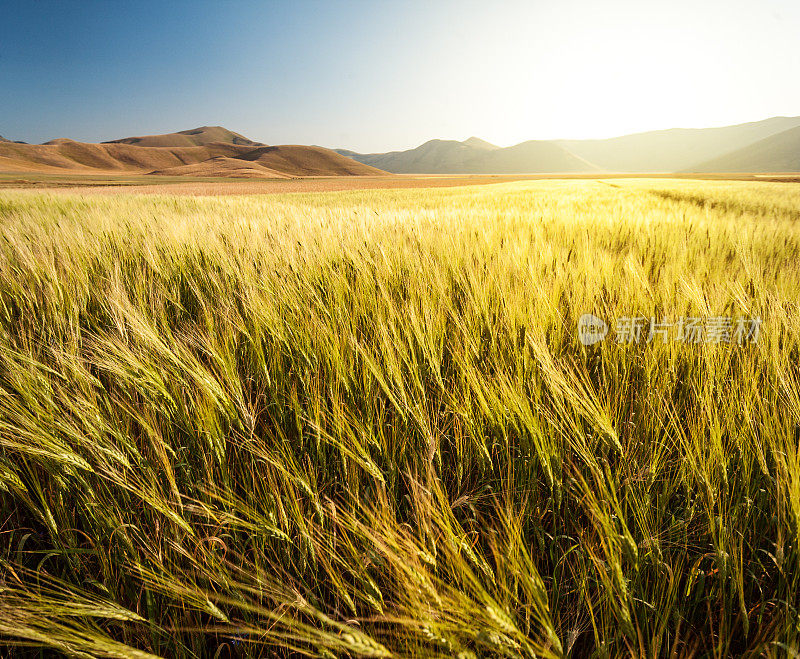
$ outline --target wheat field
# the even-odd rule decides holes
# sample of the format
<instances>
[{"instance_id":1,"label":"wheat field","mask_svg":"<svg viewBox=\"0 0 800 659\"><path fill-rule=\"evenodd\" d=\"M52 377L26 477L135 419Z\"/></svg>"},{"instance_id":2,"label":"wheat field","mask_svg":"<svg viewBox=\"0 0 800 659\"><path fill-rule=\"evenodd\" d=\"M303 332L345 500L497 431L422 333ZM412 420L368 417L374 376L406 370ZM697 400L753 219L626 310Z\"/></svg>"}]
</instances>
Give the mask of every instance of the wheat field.
<instances>
[{"instance_id":1,"label":"wheat field","mask_svg":"<svg viewBox=\"0 0 800 659\"><path fill-rule=\"evenodd\" d=\"M800 187L788 183L646 180L531 181L449 189L382 190L242 197L98 196L7 190L0 194L0 639L14 656L136 657L800 657ZM624 318L760 318L760 335L747 342L680 341L674 332L636 343L614 340L614 320ZM579 342L577 322L587 312L612 326L608 338L588 347Z\"/></svg>"}]
</instances>

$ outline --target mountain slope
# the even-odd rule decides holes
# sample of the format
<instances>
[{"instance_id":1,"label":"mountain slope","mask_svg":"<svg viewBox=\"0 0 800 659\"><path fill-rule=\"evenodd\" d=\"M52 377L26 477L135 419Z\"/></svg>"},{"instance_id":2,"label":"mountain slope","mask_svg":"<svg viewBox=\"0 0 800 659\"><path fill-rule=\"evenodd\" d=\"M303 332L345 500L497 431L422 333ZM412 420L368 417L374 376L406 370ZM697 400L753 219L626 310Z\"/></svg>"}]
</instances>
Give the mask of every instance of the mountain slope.
<instances>
[{"instance_id":1,"label":"mountain slope","mask_svg":"<svg viewBox=\"0 0 800 659\"><path fill-rule=\"evenodd\" d=\"M3 170L12 168L7 162L13 162L16 171L51 171L70 170L78 172L99 171L112 173L137 172L147 172L158 169L200 162L218 156L236 156L241 151L249 151L251 147L242 147L218 143L207 146L179 147L142 147L125 144L102 144L84 143L66 139L58 139L42 145L22 145L11 143L0 143L0 158L4 159Z\"/></svg>"},{"instance_id":2,"label":"mountain slope","mask_svg":"<svg viewBox=\"0 0 800 659\"><path fill-rule=\"evenodd\" d=\"M316 146L283 145L279 146L266 146L258 147L240 155L239 159L256 163L262 166L296 176L325 176L333 174L338 175L378 175L387 173L380 169L366 164L356 162L332 150Z\"/></svg>"},{"instance_id":3,"label":"mountain slope","mask_svg":"<svg viewBox=\"0 0 800 659\"><path fill-rule=\"evenodd\" d=\"M433 139L413 149L379 154L360 154L350 151L340 150L336 151L362 163L395 173L460 173L466 171L466 164L486 152L485 148L453 140Z\"/></svg>"},{"instance_id":4,"label":"mountain slope","mask_svg":"<svg viewBox=\"0 0 800 659\"><path fill-rule=\"evenodd\" d=\"M217 156L198 163L177 166L154 171L149 174L169 176L225 177L248 178L292 178L292 176L282 172L264 167L256 163L223 156Z\"/></svg>"},{"instance_id":5,"label":"mountain slope","mask_svg":"<svg viewBox=\"0 0 800 659\"><path fill-rule=\"evenodd\" d=\"M121 143L146 147L178 147L201 146L216 142L222 142L231 144L251 146L264 146L259 142L255 142L239 134L219 126L204 126L198 128L166 134L131 137L108 141L103 143Z\"/></svg>"},{"instance_id":6,"label":"mountain slope","mask_svg":"<svg viewBox=\"0 0 800 659\"><path fill-rule=\"evenodd\" d=\"M723 155L687 168L687 171L700 172L796 172L800 171L800 126L766 138L743 148L732 151Z\"/></svg>"},{"instance_id":7,"label":"mountain slope","mask_svg":"<svg viewBox=\"0 0 800 659\"><path fill-rule=\"evenodd\" d=\"M641 133L601 140L558 140L559 144L571 152L596 164L607 171L624 172L667 172L682 171L698 163L710 160L722 154L741 148L800 125L800 117L774 117L766 120L716 128L694 129L673 129Z\"/></svg>"},{"instance_id":8,"label":"mountain slope","mask_svg":"<svg viewBox=\"0 0 800 659\"><path fill-rule=\"evenodd\" d=\"M490 150L495 150L501 148L497 146L479 138L474 136L472 136L462 143L466 145L472 147Z\"/></svg>"},{"instance_id":9,"label":"mountain slope","mask_svg":"<svg viewBox=\"0 0 800 659\"><path fill-rule=\"evenodd\" d=\"M583 173L600 171L597 166L581 158L552 142L531 140L511 147L495 149L483 154L478 158L469 163L470 172L490 174L559 173Z\"/></svg>"}]
</instances>

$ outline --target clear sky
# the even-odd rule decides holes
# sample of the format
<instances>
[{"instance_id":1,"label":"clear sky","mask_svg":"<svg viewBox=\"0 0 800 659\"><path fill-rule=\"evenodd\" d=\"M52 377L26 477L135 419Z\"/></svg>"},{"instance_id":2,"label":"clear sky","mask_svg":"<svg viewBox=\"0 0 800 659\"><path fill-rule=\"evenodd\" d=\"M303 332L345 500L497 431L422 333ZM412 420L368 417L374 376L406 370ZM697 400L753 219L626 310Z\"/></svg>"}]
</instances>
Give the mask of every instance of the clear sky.
<instances>
[{"instance_id":1,"label":"clear sky","mask_svg":"<svg viewBox=\"0 0 800 659\"><path fill-rule=\"evenodd\" d=\"M137 1L0 1L0 135L35 143L62 136L89 142L218 124L269 144L299 143L373 151L411 148L430 138L464 139L472 134L504 146L530 139L605 137L648 129L724 125L780 115L800 115L800 2L796 0L538 0L498 2L455 0L340 2Z\"/></svg>"}]
</instances>

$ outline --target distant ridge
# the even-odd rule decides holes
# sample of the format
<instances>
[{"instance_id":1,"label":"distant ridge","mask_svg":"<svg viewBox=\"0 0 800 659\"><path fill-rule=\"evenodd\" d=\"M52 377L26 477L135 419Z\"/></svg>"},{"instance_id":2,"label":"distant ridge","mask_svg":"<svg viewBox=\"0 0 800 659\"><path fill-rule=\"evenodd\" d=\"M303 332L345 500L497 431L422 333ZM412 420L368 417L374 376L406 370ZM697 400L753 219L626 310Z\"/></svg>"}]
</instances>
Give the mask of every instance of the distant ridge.
<instances>
[{"instance_id":1,"label":"distant ridge","mask_svg":"<svg viewBox=\"0 0 800 659\"><path fill-rule=\"evenodd\" d=\"M413 149L383 153L362 154L340 148L337 152L360 162L394 173L445 174L574 173L609 172L622 173L651 173L727 171L781 172L799 171L797 137L791 130L800 127L800 117L775 117L765 120L715 128L693 129L679 128L647 132L600 140L565 140L531 141L504 148L498 147L474 136L462 142L451 140L431 140Z\"/></svg>"},{"instance_id":2,"label":"distant ridge","mask_svg":"<svg viewBox=\"0 0 800 659\"><path fill-rule=\"evenodd\" d=\"M165 134L123 138L109 141L102 143L121 143L139 146L158 147L203 146L215 142L222 142L231 144L251 146L264 146L264 144L250 140L242 135L219 126L204 126L198 128Z\"/></svg>"},{"instance_id":3,"label":"distant ridge","mask_svg":"<svg viewBox=\"0 0 800 659\"><path fill-rule=\"evenodd\" d=\"M774 117L765 120L715 128L693 129L680 128L646 132L599 140L533 140L503 148L473 136L463 141L433 139L411 150L364 154L342 149L332 150L316 146L292 145L268 146L220 126L207 126L165 134L121 138L100 143L84 143L61 137L42 144L28 144L0 137L0 172L23 172L126 173L179 176L266 178L317 176L376 176L389 172L403 174L545 174L733 172L776 173L800 172L800 117Z\"/></svg>"},{"instance_id":4,"label":"distant ridge","mask_svg":"<svg viewBox=\"0 0 800 659\"><path fill-rule=\"evenodd\" d=\"M721 127L697 129L677 128L633 134L604 140L559 140L558 143L574 153L596 164L606 171L633 172L637 173L682 171L696 164L746 146L768 137L800 125L800 117L774 117L761 121Z\"/></svg>"},{"instance_id":5,"label":"distant ridge","mask_svg":"<svg viewBox=\"0 0 800 659\"><path fill-rule=\"evenodd\" d=\"M358 162L325 148L299 145L267 146L221 127L204 127L170 134L128 138L101 143L84 143L61 137L39 145L21 144L4 140L0 141L0 172L50 172L119 174L124 173L181 176L264 178L288 178L312 176L366 176L385 175L383 171Z\"/></svg>"}]
</instances>

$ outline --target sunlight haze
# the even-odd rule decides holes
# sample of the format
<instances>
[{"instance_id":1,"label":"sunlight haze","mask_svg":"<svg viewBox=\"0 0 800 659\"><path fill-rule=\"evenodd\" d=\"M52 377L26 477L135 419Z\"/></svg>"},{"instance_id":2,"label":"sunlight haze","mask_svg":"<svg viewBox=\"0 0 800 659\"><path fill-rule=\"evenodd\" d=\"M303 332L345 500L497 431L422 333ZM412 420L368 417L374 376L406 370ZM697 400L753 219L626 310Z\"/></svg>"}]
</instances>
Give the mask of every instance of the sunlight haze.
<instances>
[{"instance_id":1,"label":"sunlight haze","mask_svg":"<svg viewBox=\"0 0 800 659\"><path fill-rule=\"evenodd\" d=\"M462 139L475 135L504 147L529 139L597 138L653 129L716 126L800 113L800 90L787 76L800 68L800 51L797 47L800 5L784 0L759 1L662 2L569 0L562 2L480 2L210 3L138 3L125 6L100 3L37 3L6 14L0 30L0 87L6 92L0 119L0 135L35 143L59 137L96 141L217 124L268 144L316 144L365 152L410 148L432 138Z\"/></svg>"}]
</instances>

